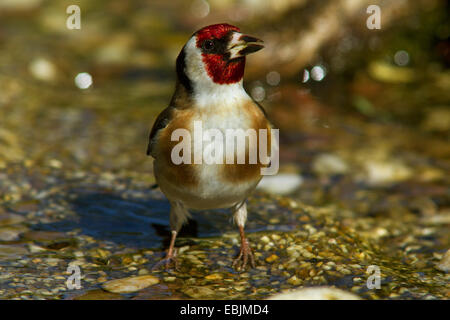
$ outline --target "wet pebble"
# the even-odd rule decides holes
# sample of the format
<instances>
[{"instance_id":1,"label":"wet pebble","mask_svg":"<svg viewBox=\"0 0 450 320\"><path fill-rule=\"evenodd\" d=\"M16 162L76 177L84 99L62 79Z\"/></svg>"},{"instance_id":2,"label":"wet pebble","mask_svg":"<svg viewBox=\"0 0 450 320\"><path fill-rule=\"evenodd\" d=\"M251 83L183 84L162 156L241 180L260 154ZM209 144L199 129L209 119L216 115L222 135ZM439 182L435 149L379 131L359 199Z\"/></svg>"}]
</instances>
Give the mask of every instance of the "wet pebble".
<instances>
[{"instance_id":1,"label":"wet pebble","mask_svg":"<svg viewBox=\"0 0 450 320\"><path fill-rule=\"evenodd\" d=\"M301 284L302 282L302 280L298 278L298 277L294 275L294 276L291 277L286 281L290 284L294 286L297 286Z\"/></svg>"},{"instance_id":2,"label":"wet pebble","mask_svg":"<svg viewBox=\"0 0 450 320\"><path fill-rule=\"evenodd\" d=\"M109 292L105 292L105 291L98 289L100 290L91 290L81 295L77 296L72 299L76 300L118 300L123 299L121 295Z\"/></svg>"},{"instance_id":3,"label":"wet pebble","mask_svg":"<svg viewBox=\"0 0 450 320\"><path fill-rule=\"evenodd\" d=\"M450 272L450 248L444 255L440 262L437 264L436 268L442 271L446 272Z\"/></svg>"},{"instance_id":4,"label":"wet pebble","mask_svg":"<svg viewBox=\"0 0 450 320\"><path fill-rule=\"evenodd\" d=\"M269 193L283 195L288 194L294 191L301 186L303 182L303 178L298 174L285 173L281 173L273 176L268 175L264 176L260 182L257 187L258 189L263 190Z\"/></svg>"},{"instance_id":5,"label":"wet pebble","mask_svg":"<svg viewBox=\"0 0 450 320\"><path fill-rule=\"evenodd\" d=\"M213 298L215 295L215 291L212 289L208 287L204 286L191 286L182 291L184 292L183 293L192 298L197 299L204 299Z\"/></svg>"},{"instance_id":6,"label":"wet pebble","mask_svg":"<svg viewBox=\"0 0 450 320\"><path fill-rule=\"evenodd\" d=\"M369 160L364 163L365 168L367 173L366 179L368 183L374 186L379 186L388 185L392 183L403 181L411 177L413 173L411 169L407 165L401 161L396 159L381 160L377 160Z\"/></svg>"},{"instance_id":7,"label":"wet pebble","mask_svg":"<svg viewBox=\"0 0 450 320\"><path fill-rule=\"evenodd\" d=\"M18 245L0 245L0 258L7 259L11 259L18 258L27 253L28 251L24 246Z\"/></svg>"},{"instance_id":8,"label":"wet pebble","mask_svg":"<svg viewBox=\"0 0 450 320\"><path fill-rule=\"evenodd\" d=\"M21 223L25 221L25 217L24 217L21 215L10 213L3 212L3 214L0 210L0 226L12 225Z\"/></svg>"},{"instance_id":9,"label":"wet pebble","mask_svg":"<svg viewBox=\"0 0 450 320\"><path fill-rule=\"evenodd\" d=\"M217 273L212 273L214 274L210 274L206 276L205 275L205 279L210 280L220 280L224 277L222 275Z\"/></svg>"},{"instance_id":10,"label":"wet pebble","mask_svg":"<svg viewBox=\"0 0 450 320\"><path fill-rule=\"evenodd\" d=\"M304 288L288 292L280 293L270 297L269 300L360 300L360 297L352 293L339 289L332 287L315 287L313 288Z\"/></svg>"},{"instance_id":11,"label":"wet pebble","mask_svg":"<svg viewBox=\"0 0 450 320\"><path fill-rule=\"evenodd\" d=\"M0 241L13 241L18 240L21 234L27 230L27 228L23 226L8 226L10 227L6 227L0 228Z\"/></svg>"},{"instance_id":12,"label":"wet pebble","mask_svg":"<svg viewBox=\"0 0 450 320\"><path fill-rule=\"evenodd\" d=\"M144 275L142 276L130 277L119 279L109 281L102 284L102 288L108 292L117 293L130 293L138 291L155 284L159 283L159 279L151 275Z\"/></svg>"},{"instance_id":13,"label":"wet pebble","mask_svg":"<svg viewBox=\"0 0 450 320\"><path fill-rule=\"evenodd\" d=\"M320 175L344 174L348 172L348 166L346 162L340 157L338 155L325 153L327 154L321 154L316 157L313 161L313 168L314 172Z\"/></svg>"}]
</instances>

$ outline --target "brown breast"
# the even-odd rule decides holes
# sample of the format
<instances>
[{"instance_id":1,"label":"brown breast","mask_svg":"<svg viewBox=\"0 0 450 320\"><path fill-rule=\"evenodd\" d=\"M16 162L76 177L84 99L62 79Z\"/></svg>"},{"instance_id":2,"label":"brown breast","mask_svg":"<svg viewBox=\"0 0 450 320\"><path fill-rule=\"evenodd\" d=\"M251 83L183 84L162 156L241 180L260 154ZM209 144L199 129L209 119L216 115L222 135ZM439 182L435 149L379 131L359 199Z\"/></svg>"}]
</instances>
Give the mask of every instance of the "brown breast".
<instances>
[{"instance_id":1,"label":"brown breast","mask_svg":"<svg viewBox=\"0 0 450 320\"><path fill-rule=\"evenodd\" d=\"M208 164L193 164L193 153L192 155L191 164L174 164L171 158L172 149L181 141L171 141L172 132L177 129L183 128L191 131L193 122L196 117L196 111L189 108L182 109L173 109L172 119L166 128L162 129L160 133L158 151L160 155L158 161L164 161L166 165L160 167L163 172L161 172L167 179L176 183L180 183L194 187L198 184L198 180L196 176L196 166ZM254 103L249 103L242 108L242 112L248 114L252 120L251 128L256 130L257 143L249 145L248 138L246 142L245 164L237 164L237 158L235 154L234 164L225 164L225 159L221 173L219 178L225 182L238 183L240 182L259 179L261 175L261 168L268 166L261 164L259 157L258 147L261 143L259 135L259 129L267 129L267 149L270 153L271 137L271 128L270 124L261 110ZM249 154L256 151L257 159L257 164L249 164Z\"/></svg>"}]
</instances>

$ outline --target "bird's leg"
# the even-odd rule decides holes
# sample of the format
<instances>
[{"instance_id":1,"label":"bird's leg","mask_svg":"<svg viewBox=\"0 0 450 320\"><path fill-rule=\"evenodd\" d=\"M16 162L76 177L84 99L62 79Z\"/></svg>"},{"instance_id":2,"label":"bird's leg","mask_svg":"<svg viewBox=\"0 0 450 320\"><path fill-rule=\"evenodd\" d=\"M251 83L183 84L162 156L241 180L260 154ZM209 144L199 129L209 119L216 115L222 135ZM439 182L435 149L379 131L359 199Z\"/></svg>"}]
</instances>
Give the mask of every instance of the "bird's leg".
<instances>
[{"instance_id":1,"label":"bird's leg","mask_svg":"<svg viewBox=\"0 0 450 320\"><path fill-rule=\"evenodd\" d=\"M166 255L164 259L155 264L152 270L159 269L162 265L166 269L168 269L173 262L176 271L177 269L178 271L178 261L176 257L177 257L177 252L174 246L175 246L175 242L177 234L177 231L173 230L172 231L170 245Z\"/></svg>"},{"instance_id":2,"label":"bird's leg","mask_svg":"<svg viewBox=\"0 0 450 320\"><path fill-rule=\"evenodd\" d=\"M239 230L241 238L241 246L239 254L233 261L232 267L236 267L237 265L238 269L240 269L244 270L246 267L249 260L250 260L250 264L252 268L255 268L255 262L253 253L248 241L249 240L245 237L244 228L241 226L239 226Z\"/></svg>"},{"instance_id":3,"label":"bird's leg","mask_svg":"<svg viewBox=\"0 0 450 320\"><path fill-rule=\"evenodd\" d=\"M248 240L245 236L244 228L247 215L247 210L245 202L239 206L235 212L234 218L238 226L241 240L241 244L240 251L237 257L233 260L232 267L236 267L239 269L244 270L246 267L249 260L250 260L250 264L253 269L255 266L255 261L253 253Z\"/></svg>"},{"instance_id":4,"label":"bird's leg","mask_svg":"<svg viewBox=\"0 0 450 320\"><path fill-rule=\"evenodd\" d=\"M189 216L189 212L187 210L184 205L179 202L171 202L170 220L171 232L172 233L169 248L166 257L156 264L152 269L159 269L162 265L166 269L168 269L172 263L177 271L178 267L177 252L175 246L175 241L178 233L182 226L187 220Z\"/></svg>"}]
</instances>

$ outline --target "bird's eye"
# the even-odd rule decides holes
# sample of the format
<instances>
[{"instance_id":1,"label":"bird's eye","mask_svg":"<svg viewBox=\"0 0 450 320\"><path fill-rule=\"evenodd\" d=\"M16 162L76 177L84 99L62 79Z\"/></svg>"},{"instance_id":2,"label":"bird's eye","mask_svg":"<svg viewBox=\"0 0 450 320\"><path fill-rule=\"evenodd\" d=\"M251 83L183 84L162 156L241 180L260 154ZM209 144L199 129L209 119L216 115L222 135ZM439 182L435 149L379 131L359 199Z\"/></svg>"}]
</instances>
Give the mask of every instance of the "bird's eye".
<instances>
[{"instance_id":1,"label":"bird's eye","mask_svg":"<svg viewBox=\"0 0 450 320\"><path fill-rule=\"evenodd\" d=\"M211 40L205 40L203 43L203 48L207 51L209 51L213 49L214 47L214 42Z\"/></svg>"}]
</instances>

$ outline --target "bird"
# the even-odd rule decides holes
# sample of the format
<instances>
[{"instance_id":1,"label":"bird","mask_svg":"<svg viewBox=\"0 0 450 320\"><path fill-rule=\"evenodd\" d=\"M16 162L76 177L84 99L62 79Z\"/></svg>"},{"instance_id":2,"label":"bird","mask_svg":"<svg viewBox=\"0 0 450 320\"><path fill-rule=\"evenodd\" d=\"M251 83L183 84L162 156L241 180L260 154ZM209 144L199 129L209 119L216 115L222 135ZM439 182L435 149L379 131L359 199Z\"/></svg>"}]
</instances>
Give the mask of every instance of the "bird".
<instances>
[{"instance_id":1,"label":"bird","mask_svg":"<svg viewBox=\"0 0 450 320\"><path fill-rule=\"evenodd\" d=\"M241 155L248 157L250 153L256 150L263 139L268 141L269 149L273 143L272 126L263 108L248 95L243 86L243 80L246 56L263 48L263 40L241 33L238 27L225 23L221 23L204 27L195 32L183 47L176 60L176 71L177 79L174 93L168 106L157 117L150 132L147 154L153 158L153 171L157 184L170 203L170 213L169 217L171 233L170 245L166 255L154 268L174 266L178 268L177 252L175 248L175 242L178 232L191 216L189 210L231 209L234 221L238 227L241 241L239 253L232 263L232 267L241 270L249 267L255 267L254 253L244 231L247 215L246 200L262 178L261 169L269 165L267 159L254 163L230 163L226 161L222 163L191 162L173 163L173 150L180 141L172 138L178 128L190 134L194 146L199 138L194 132L196 122L202 124L203 129L214 129L226 134L228 129L257 130L266 130L252 142L249 137L245 148L238 149L233 155L235 160ZM186 155L203 151L193 148L185 150Z\"/></svg>"}]
</instances>

